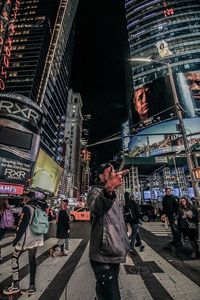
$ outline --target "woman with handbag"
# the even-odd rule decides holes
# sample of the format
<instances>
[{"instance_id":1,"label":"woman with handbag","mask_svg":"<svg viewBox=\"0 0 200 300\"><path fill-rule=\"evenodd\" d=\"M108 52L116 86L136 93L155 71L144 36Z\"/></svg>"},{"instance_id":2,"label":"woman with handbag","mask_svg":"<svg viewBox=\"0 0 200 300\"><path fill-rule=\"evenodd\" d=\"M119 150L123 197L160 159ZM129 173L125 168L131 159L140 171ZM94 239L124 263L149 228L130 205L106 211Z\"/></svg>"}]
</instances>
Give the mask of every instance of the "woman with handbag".
<instances>
[{"instance_id":1,"label":"woman with handbag","mask_svg":"<svg viewBox=\"0 0 200 300\"><path fill-rule=\"evenodd\" d=\"M178 219L178 223L182 232L183 236L188 236L191 245L192 251L191 258L193 259L197 257L198 253L198 245L197 241L198 237L198 212L195 206L191 205L189 201L186 197L182 197L179 201L180 207L179 206Z\"/></svg>"}]
</instances>

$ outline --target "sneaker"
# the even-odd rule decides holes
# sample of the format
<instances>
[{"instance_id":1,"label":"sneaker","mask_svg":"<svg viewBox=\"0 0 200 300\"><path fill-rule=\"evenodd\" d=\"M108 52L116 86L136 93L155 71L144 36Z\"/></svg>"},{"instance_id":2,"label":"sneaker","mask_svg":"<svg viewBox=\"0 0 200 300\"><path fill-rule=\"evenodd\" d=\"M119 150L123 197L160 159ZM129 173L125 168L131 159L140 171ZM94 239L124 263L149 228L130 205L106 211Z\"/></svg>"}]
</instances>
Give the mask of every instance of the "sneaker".
<instances>
[{"instance_id":1,"label":"sneaker","mask_svg":"<svg viewBox=\"0 0 200 300\"><path fill-rule=\"evenodd\" d=\"M29 285L31 286L27 289L22 289L21 292L22 294L31 295L35 294L36 293L36 289L34 285Z\"/></svg>"},{"instance_id":2,"label":"sneaker","mask_svg":"<svg viewBox=\"0 0 200 300\"><path fill-rule=\"evenodd\" d=\"M135 256L135 252L133 250L129 250L129 256Z\"/></svg>"},{"instance_id":3,"label":"sneaker","mask_svg":"<svg viewBox=\"0 0 200 300\"><path fill-rule=\"evenodd\" d=\"M145 246L143 245L142 244L139 248L139 251L142 252L144 250Z\"/></svg>"},{"instance_id":4,"label":"sneaker","mask_svg":"<svg viewBox=\"0 0 200 300\"><path fill-rule=\"evenodd\" d=\"M139 247L141 245L139 243L135 243L135 247Z\"/></svg>"},{"instance_id":5,"label":"sneaker","mask_svg":"<svg viewBox=\"0 0 200 300\"><path fill-rule=\"evenodd\" d=\"M20 291L19 283L18 282L14 283L14 281L11 286L7 288L4 289L3 292L5 295L10 295L19 293Z\"/></svg>"},{"instance_id":6,"label":"sneaker","mask_svg":"<svg viewBox=\"0 0 200 300\"><path fill-rule=\"evenodd\" d=\"M69 251L65 249L64 250L64 254L67 255L68 255L68 253Z\"/></svg>"},{"instance_id":7,"label":"sneaker","mask_svg":"<svg viewBox=\"0 0 200 300\"><path fill-rule=\"evenodd\" d=\"M54 255L55 250L52 248L49 250L49 255L53 257Z\"/></svg>"},{"instance_id":8,"label":"sneaker","mask_svg":"<svg viewBox=\"0 0 200 300\"><path fill-rule=\"evenodd\" d=\"M64 256L68 256L68 253L64 252L60 252L60 257Z\"/></svg>"}]
</instances>

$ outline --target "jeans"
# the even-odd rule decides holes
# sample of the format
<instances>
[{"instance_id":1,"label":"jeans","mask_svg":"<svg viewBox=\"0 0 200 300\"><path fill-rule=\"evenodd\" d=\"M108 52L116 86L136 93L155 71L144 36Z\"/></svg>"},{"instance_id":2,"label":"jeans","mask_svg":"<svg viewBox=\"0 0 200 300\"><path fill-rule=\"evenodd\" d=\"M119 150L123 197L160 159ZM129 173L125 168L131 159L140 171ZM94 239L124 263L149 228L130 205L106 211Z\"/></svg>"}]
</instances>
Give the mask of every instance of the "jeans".
<instances>
[{"instance_id":1,"label":"jeans","mask_svg":"<svg viewBox=\"0 0 200 300\"><path fill-rule=\"evenodd\" d=\"M19 258L24 251L25 250L17 250L15 247L11 260L11 264L13 276L13 282L18 282L19 280ZM36 257L37 247L31 249L29 249L28 252L29 263L30 273L30 285L35 285L36 267Z\"/></svg>"},{"instance_id":2,"label":"jeans","mask_svg":"<svg viewBox=\"0 0 200 300\"><path fill-rule=\"evenodd\" d=\"M97 299L100 300L119 300L121 299L120 295L118 279L120 265L118 264L101 263L96 261L90 260L91 265L95 275L96 283L96 291Z\"/></svg>"},{"instance_id":3,"label":"jeans","mask_svg":"<svg viewBox=\"0 0 200 300\"><path fill-rule=\"evenodd\" d=\"M132 233L130 237L131 239L130 245L130 249L132 249L132 251L135 245L135 240L137 240L138 246L141 246L142 245L141 240L139 234L139 224L132 224L134 223L130 224L132 228Z\"/></svg>"}]
</instances>

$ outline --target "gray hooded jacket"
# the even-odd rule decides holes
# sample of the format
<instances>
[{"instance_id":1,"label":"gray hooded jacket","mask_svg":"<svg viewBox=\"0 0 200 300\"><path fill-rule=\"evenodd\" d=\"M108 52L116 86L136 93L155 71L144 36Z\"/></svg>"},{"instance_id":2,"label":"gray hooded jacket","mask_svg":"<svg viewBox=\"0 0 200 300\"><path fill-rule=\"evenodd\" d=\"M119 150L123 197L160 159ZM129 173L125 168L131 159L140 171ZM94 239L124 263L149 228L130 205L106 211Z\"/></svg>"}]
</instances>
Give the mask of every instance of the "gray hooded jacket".
<instances>
[{"instance_id":1,"label":"gray hooded jacket","mask_svg":"<svg viewBox=\"0 0 200 300\"><path fill-rule=\"evenodd\" d=\"M123 204L116 196L114 192L110 195L103 189L103 185L101 184L92 187L88 194L87 201L89 207L92 215L92 222L90 244L89 256L92 260L105 263L121 263L125 262L126 256L130 248L126 229L123 214Z\"/></svg>"}]
</instances>

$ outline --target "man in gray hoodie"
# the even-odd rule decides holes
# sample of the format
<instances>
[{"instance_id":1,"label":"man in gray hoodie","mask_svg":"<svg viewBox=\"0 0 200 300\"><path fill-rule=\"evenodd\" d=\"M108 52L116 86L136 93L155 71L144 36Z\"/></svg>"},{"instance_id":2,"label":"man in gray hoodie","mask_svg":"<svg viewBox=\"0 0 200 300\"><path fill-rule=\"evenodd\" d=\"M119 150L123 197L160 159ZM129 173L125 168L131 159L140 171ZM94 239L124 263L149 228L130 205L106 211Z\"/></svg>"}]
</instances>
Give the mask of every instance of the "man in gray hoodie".
<instances>
[{"instance_id":1,"label":"man in gray hoodie","mask_svg":"<svg viewBox=\"0 0 200 300\"><path fill-rule=\"evenodd\" d=\"M96 293L99 300L120 300L120 294L118 280L119 269L120 263L124 263L130 247L123 215L123 202L117 198L116 190L123 182L123 177L127 172L127 170L117 171L114 169L118 166L115 161L110 161L110 162L100 165L97 174L99 182L91 188L88 194L87 202L91 212L92 218L90 245L89 254L90 260L96 279Z\"/></svg>"}]
</instances>

